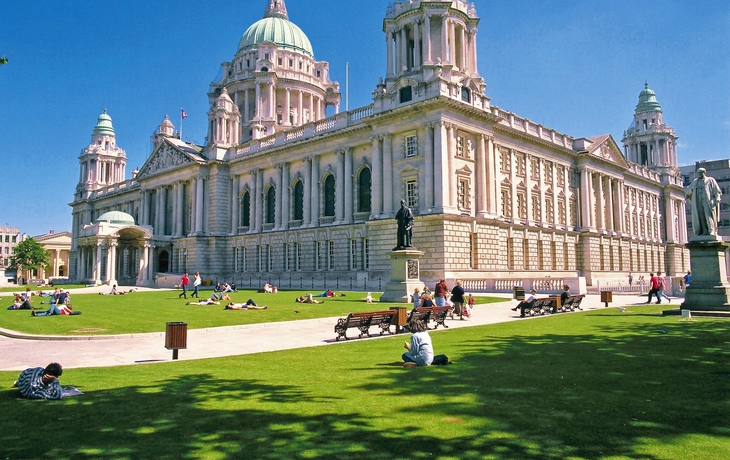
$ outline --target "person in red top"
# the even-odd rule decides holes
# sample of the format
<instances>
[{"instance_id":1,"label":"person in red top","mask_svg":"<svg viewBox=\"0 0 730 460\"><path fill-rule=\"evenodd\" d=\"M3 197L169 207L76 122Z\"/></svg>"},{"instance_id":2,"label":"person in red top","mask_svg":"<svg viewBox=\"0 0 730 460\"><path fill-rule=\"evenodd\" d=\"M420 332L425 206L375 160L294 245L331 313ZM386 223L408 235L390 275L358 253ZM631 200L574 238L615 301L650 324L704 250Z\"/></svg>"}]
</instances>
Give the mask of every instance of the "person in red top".
<instances>
[{"instance_id":1,"label":"person in red top","mask_svg":"<svg viewBox=\"0 0 730 460\"><path fill-rule=\"evenodd\" d=\"M440 279L439 283L435 284L434 295L434 299L436 306L446 306L446 300L445 296L448 291L448 288L445 282L445 279Z\"/></svg>"},{"instance_id":2,"label":"person in red top","mask_svg":"<svg viewBox=\"0 0 730 460\"><path fill-rule=\"evenodd\" d=\"M658 280L656 276L652 273L650 273L650 291L649 289L647 304L651 303L652 297L652 296L656 295L657 299L657 303L660 303L661 300L659 296L658 289Z\"/></svg>"},{"instance_id":3,"label":"person in red top","mask_svg":"<svg viewBox=\"0 0 730 460\"><path fill-rule=\"evenodd\" d=\"M180 284L182 288L182 292L179 296L179 298L183 296L186 300L187 298L187 289L189 284L189 280L188 273L184 273L184 274L181 280Z\"/></svg>"}]
</instances>

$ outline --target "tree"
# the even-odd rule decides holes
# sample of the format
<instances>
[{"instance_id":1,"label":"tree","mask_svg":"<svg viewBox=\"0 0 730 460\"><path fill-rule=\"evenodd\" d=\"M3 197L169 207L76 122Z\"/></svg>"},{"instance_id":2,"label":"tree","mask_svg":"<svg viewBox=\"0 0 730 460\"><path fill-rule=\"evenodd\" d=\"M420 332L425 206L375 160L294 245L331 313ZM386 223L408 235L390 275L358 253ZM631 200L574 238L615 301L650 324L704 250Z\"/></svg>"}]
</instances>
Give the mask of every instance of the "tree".
<instances>
[{"instance_id":1,"label":"tree","mask_svg":"<svg viewBox=\"0 0 730 460\"><path fill-rule=\"evenodd\" d=\"M42 265L48 265L50 261L49 255L45 248L33 238L28 238L23 241L13 248L13 252L10 259L9 269L16 269L20 278L26 271L38 269Z\"/></svg>"},{"instance_id":2,"label":"tree","mask_svg":"<svg viewBox=\"0 0 730 460\"><path fill-rule=\"evenodd\" d=\"M9 60L5 57L0 57L0 65L3 65L7 63L8 61Z\"/></svg>"}]
</instances>

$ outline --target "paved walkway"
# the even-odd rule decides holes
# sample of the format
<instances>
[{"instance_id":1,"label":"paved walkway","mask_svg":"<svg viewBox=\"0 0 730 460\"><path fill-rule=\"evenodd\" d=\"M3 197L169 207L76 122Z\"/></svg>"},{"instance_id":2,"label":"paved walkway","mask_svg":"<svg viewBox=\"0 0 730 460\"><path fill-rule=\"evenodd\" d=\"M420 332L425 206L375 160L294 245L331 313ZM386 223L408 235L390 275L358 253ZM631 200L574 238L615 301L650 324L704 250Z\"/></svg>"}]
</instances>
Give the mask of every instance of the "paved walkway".
<instances>
[{"instance_id":1,"label":"paved walkway","mask_svg":"<svg viewBox=\"0 0 730 460\"><path fill-rule=\"evenodd\" d=\"M22 370L56 361L62 363L65 368L117 366L141 363L171 361L173 352L164 348L164 332L155 333L84 337L32 336L0 329L0 370ZM336 346L335 335L333 329L338 317L307 320L188 330L187 349L179 350L179 360L187 360L257 353L315 346ZM518 314L509 309L518 303L512 300L507 303L476 305L470 321L448 320L446 324L451 328L466 327L520 320L530 320L531 318L520 319ZM634 295L614 295L613 307L639 304L645 300ZM604 308L598 295L587 295L581 306L585 310ZM678 299L670 305L678 306L682 299ZM98 292L99 288L89 288L91 292ZM371 340L379 338L377 334L371 339L357 340ZM494 296L507 297L496 294L489 294Z\"/></svg>"}]
</instances>

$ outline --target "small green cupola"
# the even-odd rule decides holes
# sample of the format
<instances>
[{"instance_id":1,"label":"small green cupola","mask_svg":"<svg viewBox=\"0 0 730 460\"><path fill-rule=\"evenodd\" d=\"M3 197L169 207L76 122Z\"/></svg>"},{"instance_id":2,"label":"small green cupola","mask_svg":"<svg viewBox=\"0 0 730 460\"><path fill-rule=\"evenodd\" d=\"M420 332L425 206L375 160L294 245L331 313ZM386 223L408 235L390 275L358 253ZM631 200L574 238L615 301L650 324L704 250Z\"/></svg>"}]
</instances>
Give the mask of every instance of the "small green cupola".
<instances>
[{"instance_id":1,"label":"small green cupola","mask_svg":"<svg viewBox=\"0 0 730 460\"><path fill-rule=\"evenodd\" d=\"M648 82L645 82L645 89L640 92L639 98L639 102L636 107L635 113L637 114L645 112L654 111L661 111L661 107L656 98L655 92L648 87Z\"/></svg>"},{"instance_id":2,"label":"small green cupola","mask_svg":"<svg viewBox=\"0 0 730 460\"><path fill-rule=\"evenodd\" d=\"M94 128L93 133L94 135L98 134L115 136L115 132L112 123L111 117L107 114L107 110L104 108L104 112L98 117L97 124Z\"/></svg>"}]
</instances>

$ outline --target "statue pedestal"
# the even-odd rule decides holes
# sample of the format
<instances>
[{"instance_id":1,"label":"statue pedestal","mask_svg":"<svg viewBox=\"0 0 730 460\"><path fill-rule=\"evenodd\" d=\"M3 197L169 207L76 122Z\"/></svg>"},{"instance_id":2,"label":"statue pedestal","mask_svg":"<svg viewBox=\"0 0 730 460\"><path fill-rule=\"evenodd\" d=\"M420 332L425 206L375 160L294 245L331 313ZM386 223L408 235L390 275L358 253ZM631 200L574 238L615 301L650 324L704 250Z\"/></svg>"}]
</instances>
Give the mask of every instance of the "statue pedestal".
<instances>
[{"instance_id":1,"label":"statue pedestal","mask_svg":"<svg viewBox=\"0 0 730 460\"><path fill-rule=\"evenodd\" d=\"M415 288L423 288L423 283L420 279L420 258L424 253L414 249L404 249L391 251L391 277L390 282L386 285L384 294L380 297L380 302L410 303L410 296L413 292Z\"/></svg>"},{"instance_id":2,"label":"statue pedestal","mask_svg":"<svg viewBox=\"0 0 730 460\"><path fill-rule=\"evenodd\" d=\"M730 311L730 284L727 280L726 259L726 250L730 248L730 244L711 237L700 237L691 239L687 246L690 252L690 261L692 273L692 284L687 288L685 300L681 305L681 309L697 311Z\"/></svg>"}]
</instances>

